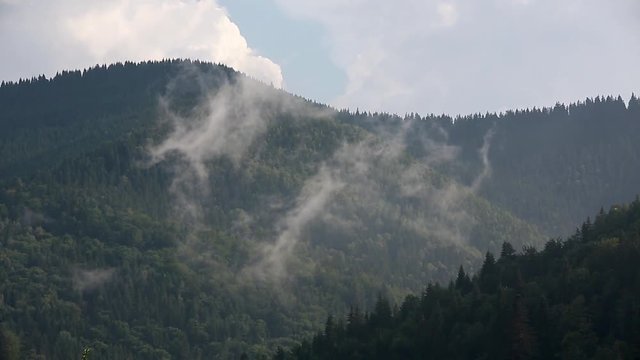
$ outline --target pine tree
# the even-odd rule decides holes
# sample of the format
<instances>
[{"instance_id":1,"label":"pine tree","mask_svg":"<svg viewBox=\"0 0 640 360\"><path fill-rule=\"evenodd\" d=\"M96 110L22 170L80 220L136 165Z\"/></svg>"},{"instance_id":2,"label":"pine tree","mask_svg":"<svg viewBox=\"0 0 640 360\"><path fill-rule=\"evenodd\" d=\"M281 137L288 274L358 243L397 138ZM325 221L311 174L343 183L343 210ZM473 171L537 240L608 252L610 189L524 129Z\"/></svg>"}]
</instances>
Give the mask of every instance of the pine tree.
<instances>
[{"instance_id":1,"label":"pine tree","mask_svg":"<svg viewBox=\"0 0 640 360\"><path fill-rule=\"evenodd\" d=\"M515 249L513 247L510 243L505 241L504 243L503 241L501 252L501 256L500 254L501 259L505 259L513 257L516 253Z\"/></svg>"},{"instance_id":2,"label":"pine tree","mask_svg":"<svg viewBox=\"0 0 640 360\"><path fill-rule=\"evenodd\" d=\"M459 268L458 274L455 283L455 288L459 290L462 294L466 294L472 290L473 289L473 285L471 280L468 275L464 272L464 271L462 264Z\"/></svg>"}]
</instances>

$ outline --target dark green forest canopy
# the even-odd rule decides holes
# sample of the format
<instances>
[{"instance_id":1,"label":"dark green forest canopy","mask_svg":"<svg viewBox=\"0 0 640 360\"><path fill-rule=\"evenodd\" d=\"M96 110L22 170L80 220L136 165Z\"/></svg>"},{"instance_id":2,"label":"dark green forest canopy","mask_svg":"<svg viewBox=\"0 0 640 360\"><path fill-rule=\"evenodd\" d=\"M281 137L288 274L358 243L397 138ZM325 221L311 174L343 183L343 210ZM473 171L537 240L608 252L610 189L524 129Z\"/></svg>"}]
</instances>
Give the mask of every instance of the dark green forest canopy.
<instances>
[{"instance_id":1,"label":"dark green forest canopy","mask_svg":"<svg viewBox=\"0 0 640 360\"><path fill-rule=\"evenodd\" d=\"M375 132L386 131L416 118L407 138L410 153L418 159L434 155L425 144L426 139L454 147L459 154L455 161L444 162L437 167L440 172L461 182L470 184L484 164L478 154L487 132L493 133L487 153L492 174L479 190L483 196L536 226L548 236L568 235L593 209L624 201L637 192L636 184L640 183L639 142L635 141L640 131L640 101L634 95L627 103L619 97L606 96L568 105L558 104L549 108L518 110L497 114L478 114L455 118L444 116L410 114L404 117L388 114L339 111L334 115L338 120ZM168 83L190 63L217 79L239 76L231 69L204 63L177 61L130 63L100 66L83 71L64 72L51 79L42 77L1 85L0 107L3 111L0 133L9 139L2 142L0 165L1 173L14 175L60 161L66 152L73 152L69 143L56 141L60 137L74 140L73 145L95 145L102 142L105 134L118 135L117 131L136 129L140 132L140 123L154 119L158 95L164 92ZM306 102L311 106L328 109L322 105Z\"/></svg>"},{"instance_id":2,"label":"dark green forest canopy","mask_svg":"<svg viewBox=\"0 0 640 360\"><path fill-rule=\"evenodd\" d=\"M480 194L492 202L507 209L517 216L535 225L548 236L570 235L577 225L595 209L626 201L637 194L640 181L640 143L636 140L640 133L640 101L634 94L627 103L619 96L598 97L569 105L559 104L549 108L518 110L497 114L478 114L455 118L431 115L424 117L412 113L402 118L378 114L345 114L345 121L356 123L373 131L381 128L381 124L398 127L405 123L407 118L419 120L412 123L408 138L408 151L418 159L427 159L433 156L425 142L445 143L458 152L456 160L434 165L439 171L463 183L471 184L483 165L483 158L477 155L485 143L485 135L490 134L487 150L487 162L490 166L491 174L480 187Z\"/></svg>"},{"instance_id":3,"label":"dark green forest canopy","mask_svg":"<svg viewBox=\"0 0 640 360\"><path fill-rule=\"evenodd\" d=\"M637 132L640 105L634 97L627 107L620 99L600 98L571 106L456 119L338 111L260 84L224 66L180 60L117 64L0 85L0 317L8 349L19 343L21 358L74 358L86 347L92 347L92 358L231 358L246 353L254 357L267 356L278 346L288 346L319 329L329 313L345 314L350 306L373 307L379 293L397 301L430 281L448 282L462 264L469 272L479 268L486 250L497 252L504 241L510 241L516 249L544 243L540 233L554 234L576 226L584 213L636 195L638 143L631 140ZM150 150L173 133L167 117L198 121L216 110L200 106L227 86L235 89L236 84L246 84L259 95L260 124L264 126L239 156L223 151L201 160L207 175L201 187L175 181L190 171L188 158L174 150L161 162L150 162ZM255 276L265 252L278 239L299 238L285 262L285 277L263 279ZM331 196L313 216L304 216L317 196L329 192ZM198 210L194 218L177 206L183 196ZM550 127L553 137L543 137Z\"/></svg>"},{"instance_id":4,"label":"dark green forest canopy","mask_svg":"<svg viewBox=\"0 0 640 360\"><path fill-rule=\"evenodd\" d=\"M539 252L530 247L518 254L509 243L504 243L498 261L488 252L479 272L471 277L461 267L455 280L446 287L432 283L419 295L408 295L399 307L392 306L387 299L380 298L371 312L364 313L354 307L344 321L328 317L324 331L288 352L280 349L273 359L608 359L637 359L640 355L640 270L637 265L640 260L640 199L627 206L613 206L609 211L598 214L593 222L587 220L574 235L564 241L552 240Z\"/></svg>"}]
</instances>

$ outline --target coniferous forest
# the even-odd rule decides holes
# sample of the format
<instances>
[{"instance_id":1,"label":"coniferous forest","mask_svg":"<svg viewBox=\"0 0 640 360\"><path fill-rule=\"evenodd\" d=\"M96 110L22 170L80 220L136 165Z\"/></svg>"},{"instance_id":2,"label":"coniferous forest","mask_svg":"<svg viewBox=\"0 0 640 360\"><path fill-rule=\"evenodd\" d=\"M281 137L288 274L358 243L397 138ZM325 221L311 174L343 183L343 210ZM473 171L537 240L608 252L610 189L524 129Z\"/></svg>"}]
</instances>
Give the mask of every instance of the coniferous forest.
<instances>
[{"instance_id":1,"label":"coniferous forest","mask_svg":"<svg viewBox=\"0 0 640 360\"><path fill-rule=\"evenodd\" d=\"M121 63L0 84L0 359L79 359L109 359L430 358L633 359L639 356L640 283L637 274L640 177L640 100L606 96L551 107L453 117L429 114L397 115L335 109L267 86L224 66L186 60L170 60L138 63Z\"/></svg>"},{"instance_id":2,"label":"coniferous forest","mask_svg":"<svg viewBox=\"0 0 640 360\"><path fill-rule=\"evenodd\" d=\"M640 259L640 200L636 199L631 205L613 207L582 224L576 233L565 240L550 240L540 252L530 246L517 253L510 243L505 242L497 260L492 253L487 253L478 274L468 275L461 266L457 277L446 285L432 283L420 294L407 296L399 306L391 305L387 299L381 297L369 313L353 307L345 319L328 317L324 330L287 353L280 348L274 359L426 359L632 359L640 356L640 304L637 298L640 275L637 264Z\"/></svg>"}]
</instances>

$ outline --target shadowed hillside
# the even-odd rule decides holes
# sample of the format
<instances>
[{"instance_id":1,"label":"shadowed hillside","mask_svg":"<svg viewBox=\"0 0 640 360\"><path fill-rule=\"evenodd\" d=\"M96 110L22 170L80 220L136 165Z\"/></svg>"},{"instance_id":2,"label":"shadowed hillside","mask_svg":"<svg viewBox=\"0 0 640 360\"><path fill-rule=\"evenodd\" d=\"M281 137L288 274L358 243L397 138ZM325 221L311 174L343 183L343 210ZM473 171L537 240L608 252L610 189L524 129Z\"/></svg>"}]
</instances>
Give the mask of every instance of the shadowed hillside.
<instances>
[{"instance_id":1,"label":"shadowed hillside","mask_svg":"<svg viewBox=\"0 0 640 360\"><path fill-rule=\"evenodd\" d=\"M115 64L0 86L0 277L2 326L11 344L19 340L22 358L74 358L86 347L92 348L92 358L233 358L245 353L253 357L268 357L277 346L287 346L319 329L328 313L345 313L350 305L373 306L379 293L396 300L432 281L449 281L462 263L469 270L478 269L487 250L497 252L505 240L517 248L542 244L545 220L534 214L557 211L536 190L509 174L501 147L508 122L505 116L493 126L492 116L451 122L444 118L403 117L338 111L271 88L222 66L186 61ZM619 150L621 162L634 154L634 145L621 140L627 152ZM554 166L571 166L575 157L559 158ZM495 189L500 183L520 185L505 188L504 198ZM529 214L513 199L535 205ZM625 117L638 112L631 108L618 109ZM611 183L627 175L613 172ZM561 223L569 228L574 212ZM548 114L535 111L512 115ZM633 166L619 167L632 174Z\"/></svg>"},{"instance_id":2,"label":"shadowed hillside","mask_svg":"<svg viewBox=\"0 0 640 360\"><path fill-rule=\"evenodd\" d=\"M467 359L636 359L640 354L640 308L637 295L640 287L640 274L636 265L640 259L640 200L636 199L630 206L612 206L608 213L602 212L592 221L585 222L575 234L564 241L552 240L539 252L531 247L518 254L509 243L504 243L498 260L489 252L479 272L471 277L461 267L456 279L446 287L431 283L421 295L408 295L399 307L392 307L387 299L380 298L371 312L363 313L356 308L352 309L345 321L328 318L323 332L288 353L280 349L274 359L422 359L426 358Z\"/></svg>"}]
</instances>

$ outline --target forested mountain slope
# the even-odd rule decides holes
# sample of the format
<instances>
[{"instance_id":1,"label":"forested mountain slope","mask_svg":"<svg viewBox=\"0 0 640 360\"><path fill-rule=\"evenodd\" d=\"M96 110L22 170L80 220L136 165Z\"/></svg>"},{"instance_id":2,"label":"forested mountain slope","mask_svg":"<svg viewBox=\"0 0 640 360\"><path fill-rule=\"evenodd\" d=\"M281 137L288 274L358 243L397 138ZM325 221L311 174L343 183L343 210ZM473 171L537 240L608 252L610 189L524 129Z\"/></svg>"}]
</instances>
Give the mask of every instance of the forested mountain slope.
<instances>
[{"instance_id":1,"label":"forested mountain slope","mask_svg":"<svg viewBox=\"0 0 640 360\"><path fill-rule=\"evenodd\" d=\"M552 240L539 252L530 247L518 254L508 242L504 244L498 261L489 252L479 272L470 278L461 267L456 279L446 287L431 283L422 294L407 296L400 307L392 307L386 299L381 298L369 314L353 308L345 321L329 318L323 332L288 353L280 349L275 359L422 359L426 358L449 359L637 359L640 355L640 270L637 265L640 260L640 199L627 206L613 206L608 213L601 212L593 223L589 220L582 225L577 233L564 241Z\"/></svg>"},{"instance_id":2,"label":"forested mountain slope","mask_svg":"<svg viewBox=\"0 0 640 360\"><path fill-rule=\"evenodd\" d=\"M536 162L528 160L529 148L523 147L521 160L498 160L516 145L506 145L506 129L526 123L521 137L529 136L539 114L544 118L549 111L522 112L512 122L491 116L452 122L448 119L341 112L266 86L223 66L178 60L157 62L116 64L0 86L0 320L9 343L21 342L20 358L74 358L89 346L95 359L232 358L245 354L259 358L318 330L328 313L345 313L350 305L373 306L378 293L397 300L433 281L449 281L461 264L471 271L479 267L486 251L498 251L505 240L517 248L543 244L540 226L575 227L571 220L579 212L566 204L568 191L546 197L544 184L567 180L565 175L527 185ZM622 193L636 191L621 179L633 179L637 145L628 140L635 130L633 121L627 121L608 137L620 133L622 148L611 147L602 159L614 170L604 179ZM594 175L575 196L586 204L601 203L591 194L602 193ZM553 166L565 169L588 155L560 157ZM587 151L568 141L566 154L582 154ZM638 109L616 108L629 119L635 119ZM508 176L511 162L524 169ZM554 217L554 201L559 201L561 218Z\"/></svg>"},{"instance_id":3,"label":"forested mountain slope","mask_svg":"<svg viewBox=\"0 0 640 360\"><path fill-rule=\"evenodd\" d=\"M508 111L501 114L472 115L454 119L444 116L415 117L409 134L410 152L419 159L427 159L433 155L425 151L425 144L445 144L458 155L455 162L442 162L437 169L463 183L472 184L479 169L489 166L490 174L479 188L479 193L525 220L535 225L548 236L569 235L582 220L594 209L625 201L640 192L640 141L640 100L633 95L627 104L622 98L609 96L592 99L569 105L559 104L549 108ZM362 115L352 118L358 123L365 124L373 122L371 117ZM484 156L478 156L478 152L483 152Z\"/></svg>"},{"instance_id":4,"label":"forested mountain slope","mask_svg":"<svg viewBox=\"0 0 640 360\"><path fill-rule=\"evenodd\" d=\"M475 195L475 189L457 183L407 153L403 130L381 135L339 118L350 115L292 96L259 83L222 66L182 61L119 64L0 86L0 277L2 326L10 342L20 341L20 358L74 358L89 346L95 359L230 358L245 353L257 358L319 328L329 312L345 312L350 304L373 304L378 293L398 298L433 279L449 279L461 262L472 268L481 262L483 252L510 238L521 239L517 246L540 243L542 238L533 227Z\"/></svg>"}]
</instances>

